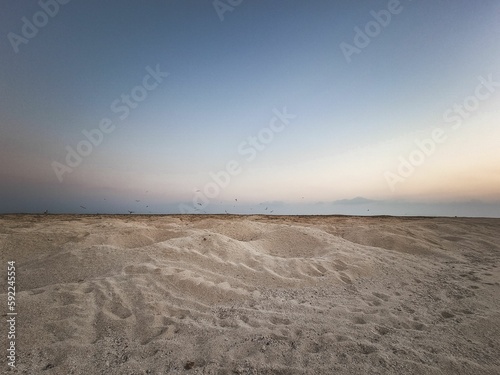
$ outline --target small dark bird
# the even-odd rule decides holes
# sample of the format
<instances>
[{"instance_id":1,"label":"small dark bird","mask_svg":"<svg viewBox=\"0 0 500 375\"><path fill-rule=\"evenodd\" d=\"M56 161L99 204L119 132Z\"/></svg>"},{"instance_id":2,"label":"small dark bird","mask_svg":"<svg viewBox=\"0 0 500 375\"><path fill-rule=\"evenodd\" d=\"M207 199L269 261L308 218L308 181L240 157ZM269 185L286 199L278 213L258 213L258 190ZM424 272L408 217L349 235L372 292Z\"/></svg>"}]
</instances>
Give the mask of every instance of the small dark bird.
<instances>
[{"instance_id":1,"label":"small dark bird","mask_svg":"<svg viewBox=\"0 0 500 375\"><path fill-rule=\"evenodd\" d=\"M234 200L237 201L237 199Z\"/></svg>"},{"instance_id":2,"label":"small dark bird","mask_svg":"<svg viewBox=\"0 0 500 375\"><path fill-rule=\"evenodd\" d=\"M201 206L203 205L201 203L196 203Z\"/></svg>"},{"instance_id":3,"label":"small dark bird","mask_svg":"<svg viewBox=\"0 0 500 375\"><path fill-rule=\"evenodd\" d=\"M46 210L45 209L44 214L48 214L48 210Z\"/></svg>"},{"instance_id":4,"label":"small dark bird","mask_svg":"<svg viewBox=\"0 0 500 375\"><path fill-rule=\"evenodd\" d=\"M271 210L270 213L273 213L273 210Z\"/></svg>"},{"instance_id":5,"label":"small dark bird","mask_svg":"<svg viewBox=\"0 0 500 375\"><path fill-rule=\"evenodd\" d=\"M85 209L87 208L81 205L79 206L83 209Z\"/></svg>"},{"instance_id":6,"label":"small dark bird","mask_svg":"<svg viewBox=\"0 0 500 375\"><path fill-rule=\"evenodd\" d=\"M135 200L136 202L140 202L140 200Z\"/></svg>"},{"instance_id":7,"label":"small dark bird","mask_svg":"<svg viewBox=\"0 0 500 375\"><path fill-rule=\"evenodd\" d=\"M266 207L265 210L268 210L268 207Z\"/></svg>"},{"instance_id":8,"label":"small dark bird","mask_svg":"<svg viewBox=\"0 0 500 375\"><path fill-rule=\"evenodd\" d=\"M129 211L128 210L129 214L133 214L135 212L133 211Z\"/></svg>"}]
</instances>

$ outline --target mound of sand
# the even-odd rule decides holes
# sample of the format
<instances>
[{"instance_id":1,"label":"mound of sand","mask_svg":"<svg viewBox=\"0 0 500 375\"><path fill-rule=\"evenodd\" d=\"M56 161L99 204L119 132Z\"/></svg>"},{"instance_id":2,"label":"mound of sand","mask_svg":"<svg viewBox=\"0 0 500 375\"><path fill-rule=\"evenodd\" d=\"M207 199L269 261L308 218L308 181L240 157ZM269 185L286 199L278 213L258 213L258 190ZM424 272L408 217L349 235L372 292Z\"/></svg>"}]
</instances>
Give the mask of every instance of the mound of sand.
<instances>
[{"instance_id":1,"label":"mound of sand","mask_svg":"<svg viewBox=\"0 0 500 375\"><path fill-rule=\"evenodd\" d=\"M500 223L499 219L304 217L220 216L54 216L0 215L0 251L4 276L9 260L17 261L17 367L11 373L36 374L369 374L500 374L500 266ZM2 301L7 301L6 277L1 278ZM3 369L10 370L3 355Z\"/></svg>"}]
</instances>

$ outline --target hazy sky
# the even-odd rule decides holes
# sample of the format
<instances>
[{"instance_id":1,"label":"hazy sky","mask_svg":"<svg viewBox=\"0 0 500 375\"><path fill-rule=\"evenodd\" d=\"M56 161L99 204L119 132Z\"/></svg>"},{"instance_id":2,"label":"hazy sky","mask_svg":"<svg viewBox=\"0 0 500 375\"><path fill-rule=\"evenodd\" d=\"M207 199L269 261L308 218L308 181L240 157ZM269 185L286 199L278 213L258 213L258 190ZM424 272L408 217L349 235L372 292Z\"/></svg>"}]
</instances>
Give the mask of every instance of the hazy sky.
<instances>
[{"instance_id":1,"label":"hazy sky","mask_svg":"<svg viewBox=\"0 0 500 375\"><path fill-rule=\"evenodd\" d=\"M224 0L212 1L100 1L66 0L18 1L3 1L0 16L0 212L16 212L127 213L221 212L244 213L319 213L500 216L500 2L459 0L323 1Z\"/></svg>"}]
</instances>

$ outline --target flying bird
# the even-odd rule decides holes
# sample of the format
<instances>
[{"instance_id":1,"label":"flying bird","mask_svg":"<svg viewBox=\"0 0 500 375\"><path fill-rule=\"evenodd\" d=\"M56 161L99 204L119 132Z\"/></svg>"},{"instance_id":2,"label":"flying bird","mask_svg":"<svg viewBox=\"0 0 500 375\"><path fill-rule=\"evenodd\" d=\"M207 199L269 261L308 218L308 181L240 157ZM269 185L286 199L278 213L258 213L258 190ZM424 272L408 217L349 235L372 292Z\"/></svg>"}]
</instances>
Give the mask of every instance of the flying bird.
<instances>
[{"instance_id":1,"label":"flying bird","mask_svg":"<svg viewBox=\"0 0 500 375\"><path fill-rule=\"evenodd\" d=\"M85 209L87 208L81 205L79 206L83 209Z\"/></svg>"},{"instance_id":2,"label":"flying bird","mask_svg":"<svg viewBox=\"0 0 500 375\"><path fill-rule=\"evenodd\" d=\"M129 214L133 214L135 212L133 211L129 211L128 210Z\"/></svg>"},{"instance_id":3,"label":"flying bird","mask_svg":"<svg viewBox=\"0 0 500 375\"><path fill-rule=\"evenodd\" d=\"M135 200L136 202L140 202L140 200Z\"/></svg>"}]
</instances>

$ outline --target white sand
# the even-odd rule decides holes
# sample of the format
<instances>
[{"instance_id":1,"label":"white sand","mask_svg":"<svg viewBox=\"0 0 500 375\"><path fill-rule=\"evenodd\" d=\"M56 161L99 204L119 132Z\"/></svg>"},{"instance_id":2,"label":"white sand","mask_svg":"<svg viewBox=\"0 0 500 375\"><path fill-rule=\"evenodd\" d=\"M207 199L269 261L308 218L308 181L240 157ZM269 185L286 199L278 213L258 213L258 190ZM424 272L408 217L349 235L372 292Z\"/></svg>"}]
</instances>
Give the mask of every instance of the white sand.
<instances>
[{"instance_id":1,"label":"white sand","mask_svg":"<svg viewBox=\"0 0 500 375\"><path fill-rule=\"evenodd\" d=\"M3 321L6 317L6 261L17 261L18 312L17 368L9 373L32 374L448 374L500 374L500 219L308 217L220 216L9 216L0 216L1 298ZM3 354L0 372L9 369ZM2 352L6 352L6 337L2 338ZM7 323L2 330L6 336Z\"/></svg>"}]
</instances>

